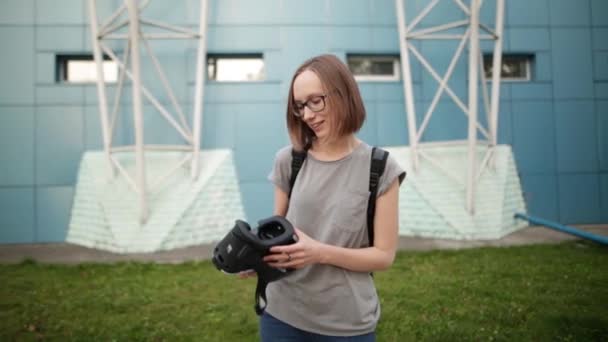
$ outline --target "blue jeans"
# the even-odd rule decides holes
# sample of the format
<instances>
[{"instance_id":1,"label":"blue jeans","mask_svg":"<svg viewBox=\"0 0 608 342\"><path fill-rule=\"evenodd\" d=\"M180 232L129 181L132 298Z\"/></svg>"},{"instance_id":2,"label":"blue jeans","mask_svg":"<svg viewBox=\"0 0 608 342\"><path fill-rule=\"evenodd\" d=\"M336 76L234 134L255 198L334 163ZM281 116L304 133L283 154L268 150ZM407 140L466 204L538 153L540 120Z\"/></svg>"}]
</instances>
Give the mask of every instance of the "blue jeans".
<instances>
[{"instance_id":1,"label":"blue jeans","mask_svg":"<svg viewBox=\"0 0 608 342\"><path fill-rule=\"evenodd\" d=\"M265 312L260 319L260 333L262 342L332 342L336 341L341 342L375 342L375 332L356 336L326 336L301 330L281 321Z\"/></svg>"}]
</instances>

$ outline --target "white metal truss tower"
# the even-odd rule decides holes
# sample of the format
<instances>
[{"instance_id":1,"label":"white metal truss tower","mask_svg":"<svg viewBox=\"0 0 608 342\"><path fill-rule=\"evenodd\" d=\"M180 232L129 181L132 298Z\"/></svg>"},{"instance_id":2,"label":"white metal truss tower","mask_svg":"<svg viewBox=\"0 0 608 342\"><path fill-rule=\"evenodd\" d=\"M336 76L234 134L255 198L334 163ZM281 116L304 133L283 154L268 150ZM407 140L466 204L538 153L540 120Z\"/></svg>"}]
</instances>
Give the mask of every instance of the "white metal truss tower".
<instances>
[{"instance_id":1,"label":"white metal truss tower","mask_svg":"<svg viewBox=\"0 0 608 342\"><path fill-rule=\"evenodd\" d=\"M99 101L99 111L101 122L104 153L114 176L118 173L124 177L132 189L137 195L139 203L139 221L144 224L149 216L147 198L161 183L182 166L189 164L192 179L196 180L200 167L199 162L204 86L204 72L206 58L207 0L200 0L199 26L197 31L146 18L141 13L150 0L127 0L109 17L100 24L97 13L96 0L88 0L93 52L97 70L97 90ZM191 122L187 120L158 59L154 54L148 41L155 39L169 40L178 39L197 39L196 75L193 111ZM144 98L152 104L185 141L185 145L148 145L144 144L143 113L142 102ZM134 140L134 145L126 146L113 146L112 139L119 108L125 76L131 81L132 89ZM174 151L190 152L164 175L150 184L146 180L146 168L144 152L149 150ZM173 111L180 121L142 84L142 76L140 54L142 47L146 51L153 64L173 107ZM112 59L119 66L119 74L113 106L110 114L103 71L104 54ZM135 152L135 171L133 175L126 171L114 153ZM124 58L120 59L107 42L114 40L125 40ZM155 32L145 33L147 27L156 28ZM118 32L127 26L127 33Z\"/></svg>"},{"instance_id":2,"label":"white metal truss tower","mask_svg":"<svg viewBox=\"0 0 608 342\"><path fill-rule=\"evenodd\" d=\"M462 0L444 0L453 2L465 13L465 19L431 27L417 28L418 24L430 13L440 0L432 0L407 24L404 0L395 0L399 31L401 64L404 87L405 108L407 116L411 163L416 172L419 168L420 157L424 159L442 171L450 178L461 183L460 179L441 166L440 162L435 160L425 153L421 139L441 96L446 93L468 118L468 155L466 180L464 185L466 190L466 210L471 215L475 213L474 201L476 184L484 170L493 166L493 153L497 143L497 135L499 107L501 63L503 36L504 0L496 0L495 24L493 29L480 22L480 10L484 0L469 0L469 6ZM410 57L410 52L439 84L438 88L420 125L417 126ZM415 40L457 40L459 44L449 65L442 77L414 45ZM468 95L467 104L456 95L449 85L449 81L459 58L462 54L468 44ZM480 45L480 40L494 40L492 68L491 94L488 94ZM484 106L487 116L488 127L482 127L478 118L479 86L480 82ZM481 143L488 146L483 160L479 163L476 149ZM487 140L478 140L478 133L484 136ZM464 33L453 33L455 29L462 29ZM433 142L434 145L450 142L446 142Z\"/></svg>"}]
</instances>

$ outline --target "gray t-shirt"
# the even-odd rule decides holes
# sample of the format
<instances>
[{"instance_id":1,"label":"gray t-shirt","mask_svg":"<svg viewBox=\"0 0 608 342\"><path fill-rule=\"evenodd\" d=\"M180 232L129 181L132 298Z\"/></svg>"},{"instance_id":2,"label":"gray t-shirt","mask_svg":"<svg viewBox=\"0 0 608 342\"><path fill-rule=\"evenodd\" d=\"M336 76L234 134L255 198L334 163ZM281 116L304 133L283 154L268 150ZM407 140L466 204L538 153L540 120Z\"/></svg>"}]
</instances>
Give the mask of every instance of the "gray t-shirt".
<instances>
[{"instance_id":1,"label":"gray t-shirt","mask_svg":"<svg viewBox=\"0 0 608 342\"><path fill-rule=\"evenodd\" d=\"M369 176L372 147L361 142L350 155L336 161L319 161L309 153L298 174L292 193L286 218L295 226L314 239L327 244L349 248L360 248L369 246L367 231L367 207L369 195ZM338 336L350 336L364 334L374 331L380 315L379 302L371 274L366 272L356 272L330 265L315 264L294 271L287 277L269 284L266 291L268 301L266 311L273 316L297 328L318 334ZM287 146L278 151L269 180L288 194L291 175L292 147ZM405 173L393 158L389 155L385 170L379 181L378 196L382 195L397 177L402 181Z\"/></svg>"}]
</instances>

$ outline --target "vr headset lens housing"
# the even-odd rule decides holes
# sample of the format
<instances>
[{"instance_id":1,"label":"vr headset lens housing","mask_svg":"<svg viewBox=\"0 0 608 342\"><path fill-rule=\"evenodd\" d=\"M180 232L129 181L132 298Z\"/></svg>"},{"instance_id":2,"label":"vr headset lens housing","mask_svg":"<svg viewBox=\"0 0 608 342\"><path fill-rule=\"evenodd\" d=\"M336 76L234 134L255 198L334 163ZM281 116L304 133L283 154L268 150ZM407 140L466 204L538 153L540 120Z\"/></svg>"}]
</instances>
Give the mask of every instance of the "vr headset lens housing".
<instances>
[{"instance_id":1,"label":"vr headset lens housing","mask_svg":"<svg viewBox=\"0 0 608 342\"><path fill-rule=\"evenodd\" d=\"M237 220L233 228L217 245L214 250L212 261L218 269L227 273L237 273L247 270L254 269L260 277L265 277L267 281L271 281L276 280L287 274L291 270L283 270L271 267L264 263L262 258L269 253L269 249L274 246L291 244L297 241L293 227L286 219L280 216L274 216L261 221L256 229L252 230L248 223L240 220Z\"/></svg>"}]
</instances>

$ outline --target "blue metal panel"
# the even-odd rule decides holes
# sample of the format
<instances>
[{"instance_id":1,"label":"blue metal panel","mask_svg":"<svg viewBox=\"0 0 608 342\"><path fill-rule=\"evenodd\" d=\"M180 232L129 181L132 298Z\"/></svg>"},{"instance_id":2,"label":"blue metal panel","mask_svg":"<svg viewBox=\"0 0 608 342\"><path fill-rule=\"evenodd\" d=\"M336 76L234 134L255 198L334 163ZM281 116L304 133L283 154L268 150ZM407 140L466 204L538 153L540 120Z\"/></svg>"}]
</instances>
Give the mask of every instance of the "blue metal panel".
<instances>
[{"instance_id":1,"label":"blue metal panel","mask_svg":"<svg viewBox=\"0 0 608 342\"><path fill-rule=\"evenodd\" d=\"M275 27L269 26L247 26L242 25L238 26L224 26L214 27L212 26L208 28L208 52L259 52L270 49L280 49L281 39L280 34L280 30Z\"/></svg>"},{"instance_id":2,"label":"blue metal panel","mask_svg":"<svg viewBox=\"0 0 608 342\"><path fill-rule=\"evenodd\" d=\"M245 204L245 212L247 221L251 226L256 226L258 221L261 219L267 218L273 214L273 206L274 200L273 196L274 192L274 185L269 181L265 179L260 181L242 182L239 185L243 202ZM268 173L270 172L272 164L268 164Z\"/></svg>"},{"instance_id":3,"label":"blue metal panel","mask_svg":"<svg viewBox=\"0 0 608 342\"><path fill-rule=\"evenodd\" d=\"M513 100L539 100L544 99L548 100L552 99L553 95L553 88L551 83L547 83L535 82L531 83L523 82L511 82L511 95Z\"/></svg>"},{"instance_id":4,"label":"blue metal panel","mask_svg":"<svg viewBox=\"0 0 608 342\"><path fill-rule=\"evenodd\" d=\"M103 150L103 144L101 124L100 125L99 106L86 106L84 113L84 138L85 150ZM119 145L119 141L114 140L113 143L114 146ZM120 122L120 120L117 120L117 126Z\"/></svg>"},{"instance_id":5,"label":"blue metal panel","mask_svg":"<svg viewBox=\"0 0 608 342\"><path fill-rule=\"evenodd\" d=\"M516 162L521 173L554 173L556 169L555 134L555 125L552 102L548 101L529 101L524 102L513 102L512 106L513 116L513 146ZM542 138L539 137L539 132L543 133Z\"/></svg>"},{"instance_id":6,"label":"blue metal panel","mask_svg":"<svg viewBox=\"0 0 608 342\"><path fill-rule=\"evenodd\" d=\"M359 89L364 102L367 106L368 103L376 101L376 94L377 82L371 82L359 81L358 84Z\"/></svg>"},{"instance_id":7,"label":"blue metal panel","mask_svg":"<svg viewBox=\"0 0 608 342\"><path fill-rule=\"evenodd\" d=\"M372 41L370 28L365 26L339 26L331 28L331 32L330 49L343 49L352 52L364 52L369 51Z\"/></svg>"},{"instance_id":8,"label":"blue metal panel","mask_svg":"<svg viewBox=\"0 0 608 342\"><path fill-rule=\"evenodd\" d=\"M36 86L36 100L39 105L79 105L83 103L84 95L84 86L80 85L60 84L57 85L52 84L48 85L40 85Z\"/></svg>"},{"instance_id":9,"label":"blue metal panel","mask_svg":"<svg viewBox=\"0 0 608 342\"><path fill-rule=\"evenodd\" d=\"M81 52L84 48L84 26L36 26L36 49L39 51L49 51L66 52L70 53L75 52ZM63 7L57 6L58 10Z\"/></svg>"},{"instance_id":10,"label":"blue metal panel","mask_svg":"<svg viewBox=\"0 0 608 342\"><path fill-rule=\"evenodd\" d=\"M384 146L405 145L409 144L408 130L405 110L403 102L392 102L378 102L375 106L375 110L377 118L377 144L380 146Z\"/></svg>"},{"instance_id":11,"label":"blue metal panel","mask_svg":"<svg viewBox=\"0 0 608 342\"><path fill-rule=\"evenodd\" d=\"M558 172L598 172L598 162L596 124L594 106L592 101L555 101L556 125L556 136L557 160Z\"/></svg>"},{"instance_id":12,"label":"blue metal panel","mask_svg":"<svg viewBox=\"0 0 608 342\"><path fill-rule=\"evenodd\" d=\"M367 0L333 0L328 2L329 6L330 22L335 25L369 25L370 15L371 1Z\"/></svg>"},{"instance_id":13,"label":"blue metal panel","mask_svg":"<svg viewBox=\"0 0 608 342\"><path fill-rule=\"evenodd\" d=\"M437 5L433 9L420 23L419 28L444 24L446 23L465 19L465 13L456 5L454 1L439 1ZM414 16L421 12L423 8L425 8L429 1L416 1L415 4L408 5L406 0L406 12L409 22L413 21Z\"/></svg>"},{"instance_id":14,"label":"blue metal panel","mask_svg":"<svg viewBox=\"0 0 608 342\"><path fill-rule=\"evenodd\" d=\"M505 2L506 23L511 26L545 26L549 24L549 2L552 0L509 0Z\"/></svg>"},{"instance_id":15,"label":"blue metal panel","mask_svg":"<svg viewBox=\"0 0 608 342\"><path fill-rule=\"evenodd\" d=\"M70 214L74 195L74 188L71 186L61 186L57 187L38 187L36 191L36 230L37 242L64 242L66 237L69 223Z\"/></svg>"},{"instance_id":16,"label":"blue metal panel","mask_svg":"<svg viewBox=\"0 0 608 342\"><path fill-rule=\"evenodd\" d=\"M60 6L56 0L36 0L36 20L37 24L41 25L58 24L62 25L71 24L73 25L78 24L84 24L88 23L88 17L85 17L84 7L87 3L86 1L78 0L62 0Z\"/></svg>"},{"instance_id":17,"label":"blue metal panel","mask_svg":"<svg viewBox=\"0 0 608 342\"><path fill-rule=\"evenodd\" d=\"M206 103L260 103L277 102L283 100L280 96L280 84L275 82L208 82L205 91L205 97ZM193 85L188 93L193 93Z\"/></svg>"},{"instance_id":18,"label":"blue metal panel","mask_svg":"<svg viewBox=\"0 0 608 342\"><path fill-rule=\"evenodd\" d=\"M608 81L608 51L596 51L593 58L594 64L594 80L604 81Z\"/></svg>"},{"instance_id":19,"label":"blue metal panel","mask_svg":"<svg viewBox=\"0 0 608 342\"><path fill-rule=\"evenodd\" d=\"M34 241L35 237L35 220L36 216L34 210L34 191L31 187L4 188L0 187L0 243L29 243Z\"/></svg>"},{"instance_id":20,"label":"blue metal panel","mask_svg":"<svg viewBox=\"0 0 608 342\"><path fill-rule=\"evenodd\" d=\"M266 82L280 82L284 78L289 77L292 75L287 75L283 72L284 66L283 56L281 50L266 50L263 55L265 66ZM290 78L288 81L286 78L286 82L290 81Z\"/></svg>"},{"instance_id":21,"label":"blue metal panel","mask_svg":"<svg viewBox=\"0 0 608 342\"><path fill-rule=\"evenodd\" d=\"M513 119L512 106L510 101L500 101L499 113L498 132L498 144L504 144L513 145Z\"/></svg>"},{"instance_id":22,"label":"blue metal panel","mask_svg":"<svg viewBox=\"0 0 608 342\"><path fill-rule=\"evenodd\" d=\"M0 24L14 24L25 25L34 23L34 0L3 0L2 5L2 9L0 12Z\"/></svg>"},{"instance_id":23,"label":"blue metal panel","mask_svg":"<svg viewBox=\"0 0 608 342\"><path fill-rule=\"evenodd\" d=\"M608 99L608 82L596 82L595 85L595 97L598 99Z\"/></svg>"},{"instance_id":24,"label":"blue metal panel","mask_svg":"<svg viewBox=\"0 0 608 342\"><path fill-rule=\"evenodd\" d=\"M437 105L436 109L431 118L423 136L423 141L454 140L467 139L467 134L468 120L461 109L454 103L450 100L442 100ZM421 118L430 104L430 102L425 102L422 109L425 111L419 112Z\"/></svg>"},{"instance_id":25,"label":"blue metal panel","mask_svg":"<svg viewBox=\"0 0 608 342\"><path fill-rule=\"evenodd\" d=\"M32 27L0 27L0 41L5 46L0 54L0 75L2 75L0 82L0 104L33 104L34 87L33 86L35 76L34 73L34 57L33 53L34 33Z\"/></svg>"},{"instance_id":26,"label":"blue metal panel","mask_svg":"<svg viewBox=\"0 0 608 342\"><path fill-rule=\"evenodd\" d=\"M510 51L528 53L536 51L551 50L551 43L548 28L511 28L509 37Z\"/></svg>"},{"instance_id":27,"label":"blue metal panel","mask_svg":"<svg viewBox=\"0 0 608 342\"><path fill-rule=\"evenodd\" d=\"M70 107L38 107L36 115L36 184L41 185L58 185L75 184L78 167L84 147L83 134L83 108L76 106Z\"/></svg>"},{"instance_id":28,"label":"blue metal panel","mask_svg":"<svg viewBox=\"0 0 608 342\"><path fill-rule=\"evenodd\" d=\"M34 149L34 107L0 107L0 185L34 185L33 163Z\"/></svg>"},{"instance_id":29,"label":"blue metal panel","mask_svg":"<svg viewBox=\"0 0 608 342\"><path fill-rule=\"evenodd\" d=\"M376 88L376 99L379 101L403 101L404 97L403 86L401 82L378 82ZM417 99L420 94L419 88L414 84L414 91L415 93L414 98Z\"/></svg>"},{"instance_id":30,"label":"blue metal panel","mask_svg":"<svg viewBox=\"0 0 608 342\"><path fill-rule=\"evenodd\" d=\"M591 98L593 95L593 79L591 49L590 34L588 29L573 29L552 29L553 57L554 83L554 94L556 98L563 99L570 99Z\"/></svg>"},{"instance_id":31,"label":"blue metal panel","mask_svg":"<svg viewBox=\"0 0 608 342\"><path fill-rule=\"evenodd\" d=\"M99 113L99 106L86 106L84 114L85 134L85 149L95 149L97 145L102 150L102 136L101 119ZM119 113L114 126L114 130L112 138L112 142L113 146L120 146L125 144L124 133L125 130L124 125L124 119L121 115L125 115L124 110L121 114L122 107L118 108ZM133 121L132 110L131 108L128 113L128 119ZM108 109L110 116L111 114L111 108Z\"/></svg>"},{"instance_id":32,"label":"blue metal panel","mask_svg":"<svg viewBox=\"0 0 608 342\"><path fill-rule=\"evenodd\" d=\"M496 1L484 1L480 9L480 22L489 26L493 26L495 22L496 12ZM508 21L508 17L505 12L504 22L506 27L509 25Z\"/></svg>"},{"instance_id":33,"label":"blue metal panel","mask_svg":"<svg viewBox=\"0 0 608 342\"><path fill-rule=\"evenodd\" d=\"M188 89L186 79L187 70L185 66L186 60L181 51L167 54L167 50L155 49L156 53L163 51L163 55L156 55L162 66L163 71L172 89L173 93L180 102L185 101L188 97L187 93ZM142 70L148 71L142 73L142 83L154 96L159 101L165 103L170 103L170 98L150 58L145 58L141 64Z\"/></svg>"},{"instance_id":34,"label":"blue metal panel","mask_svg":"<svg viewBox=\"0 0 608 342\"><path fill-rule=\"evenodd\" d=\"M371 0L370 19L370 23L373 25L396 25L397 23L396 15L395 4L394 0ZM409 3L409 1L405 4Z\"/></svg>"},{"instance_id":35,"label":"blue metal panel","mask_svg":"<svg viewBox=\"0 0 608 342\"><path fill-rule=\"evenodd\" d=\"M589 0L548 0L549 6L550 22L552 26L581 26L590 25L590 5Z\"/></svg>"},{"instance_id":36,"label":"blue metal panel","mask_svg":"<svg viewBox=\"0 0 608 342\"><path fill-rule=\"evenodd\" d=\"M307 59L320 54L325 53L329 50L331 31L331 27L317 26L289 26L281 28L282 43L283 43L284 70L286 77L290 77L299 65Z\"/></svg>"},{"instance_id":37,"label":"blue metal panel","mask_svg":"<svg viewBox=\"0 0 608 342\"><path fill-rule=\"evenodd\" d=\"M282 19L281 7L285 2L278 0L258 0L254 1L242 0L215 0L209 2L209 13L208 15L210 24L224 25L227 24L276 24L286 21ZM303 18L306 18L306 14L302 13ZM320 7L322 11L324 7ZM197 18L195 22L199 22Z\"/></svg>"},{"instance_id":38,"label":"blue metal panel","mask_svg":"<svg viewBox=\"0 0 608 342\"><path fill-rule=\"evenodd\" d=\"M599 174L561 174L558 179L559 183L558 188L559 188L560 210L560 217L559 221L566 224L578 224L601 223L600 203Z\"/></svg>"},{"instance_id":39,"label":"blue metal panel","mask_svg":"<svg viewBox=\"0 0 608 342\"><path fill-rule=\"evenodd\" d=\"M598 137L598 148L599 166L600 170L604 171L608 171L608 101L596 101L596 117L598 121L597 127Z\"/></svg>"},{"instance_id":40,"label":"blue metal panel","mask_svg":"<svg viewBox=\"0 0 608 342\"><path fill-rule=\"evenodd\" d=\"M551 52L539 52L535 54L533 66L532 75L533 80L537 82L544 82L553 80L552 64Z\"/></svg>"},{"instance_id":41,"label":"blue metal panel","mask_svg":"<svg viewBox=\"0 0 608 342\"><path fill-rule=\"evenodd\" d=\"M553 220L559 220L557 184L557 177L553 174L532 174L522 173L520 175L528 213Z\"/></svg>"},{"instance_id":42,"label":"blue metal panel","mask_svg":"<svg viewBox=\"0 0 608 342\"><path fill-rule=\"evenodd\" d=\"M440 78L443 78L446 72L459 43L453 41L447 42L425 41L422 44L421 53L424 57L431 65ZM455 67L448 84L453 92L465 103L467 102L467 65L466 50L464 50L459 59ZM421 69L422 81L422 92L423 100L432 100L440 84L436 80L426 69ZM445 99L448 94L444 92Z\"/></svg>"},{"instance_id":43,"label":"blue metal panel","mask_svg":"<svg viewBox=\"0 0 608 342\"><path fill-rule=\"evenodd\" d=\"M399 53L399 36L398 32L397 27L375 27L371 29L371 49L374 51L385 52L389 52L397 54Z\"/></svg>"},{"instance_id":44,"label":"blue metal panel","mask_svg":"<svg viewBox=\"0 0 608 342\"><path fill-rule=\"evenodd\" d=\"M198 23L198 20L200 12L199 1L180 1L176 2L168 1L150 1L141 15L146 18L162 18L162 21L165 22L177 25L182 25L186 23Z\"/></svg>"},{"instance_id":45,"label":"blue metal panel","mask_svg":"<svg viewBox=\"0 0 608 342\"><path fill-rule=\"evenodd\" d=\"M55 82L55 53L36 53L36 83L45 83L50 84Z\"/></svg>"},{"instance_id":46,"label":"blue metal panel","mask_svg":"<svg viewBox=\"0 0 608 342\"><path fill-rule=\"evenodd\" d=\"M175 144L180 145L186 143L181 134L171 125L167 121L156 109L155 107L149 106L144 106L144 121L145 143L150 144Z\"/></svg>"},{"instance_id":47,"label":"blue metal panel","mask_svg":"<svg viewBox=\"0 0 608 342\"><path fill-rule=\"evenodd\" d=\"M84 98L84 105L98 105L99 101L97 94L97 86L94 84L87 84L83 86ZM109 108L114 105L115 93L117 86L113 84L106 84L105 90ZM130 103L131 97L131 88L123 84L123 89L121 99L121 104Z\"/></svg>"},{"instance_id":48,"label":"blue metal panel","mask_svg":"<svg viewBox=\"0 0 608 342\"><path fill-rule=\"evenodd\" d=\"M238 174L241 181L259 181L266 178L272 164L275 152L280 148L290 143L288 138L284 114L284 107L277 103L275 104L242 104L235 106L236 110L236 141L235 156Z\"/></svg>"},{"instance_id":49,"label":"blue metal panel","mask_svg":"<svg viewBox=\"0 0 608 342\"><path fill-rule=\"evenodd\" d=\"M608 2L604 0L591 0L591 17L592 25L600 26L600 25L604 26L608 26L608 16L605 15L608 13Z\"/></svg>"},{"instance_id":50,"label":"blue metal panel","mask_svg":"<svg viewBox=\"0 0 608 342\"><path fill-rule=\"evenodd\" d=\"M299 24L305 25L324 24L330 23L330 17L328 9L328 2L324 0L310 0L308 1L281 1L281 18L283 23L289 23L290 25Z\"/></svg>"},{"instance_id":51,"label":"blue metal panel","mask_svg":"<svg viewBox=\"0 0 608 342\"><path fill-rule=\"evenodd\" d=\"M596 50L608 50L608 28L600 27L599 28L593 27L591 31L592 32L593 42L593 49Z\"/></svg>"},{"instance_id":52,"label":"blue metal panel","mask_svg":"<svg viewBox=\"0 0 608 342\"><path fill-rule=\"evenodd\" d=\"M366 119L361 129L357 134L359 138L371 145L376 145L378 140L377 131L378 133L378 115L376 111L376 107L374 103L370 105L366 104Z\"/></svg>"},{"instance_id":53,"label":"blue metal panel","mask_svg":"<svg viewBox=\"0 0 608 342\"><path fill-rule=\"evenodd\" d=\"M600 189L601 215L601 222L608 222L608 173L601 173L599 177L600 177Z\"/></svg>"},{"instance_id":54,"label":"blue metal panel","mask_svg":"<svg viewBox=\"0 0 608 342\"><path fill-rule=\"evenodd\" d=\"M235 148L235 143L236 139L235 134L236 126L235 115L235 109L233 105L227 104L209 104L205 106L202 126L202 146L204 149L225 148Z\"/></svg>"},{"instance_id":55,"label":"blue metal panel","mask_svg":"<svg viewBox=\"0 0 608 342\"><path fill-rule=\"evenodd\" d=\"M155 107L144 103L143 108L143 119L144 141L147 144L175 144L180 145L185 144L185 140L178 132L160 113ZM134 144L134 125L133 110L132 106L128 105L122 107L122 112L117 120L116 134L115 132L116 139L123 139L122 141L127 144ZM163 103L164 107L168 110L173 113L172 106L168 103ZM177 114L173 114L173 118L178 122L181 122ZM187 111L187 107L183 107L183 110ZM119 145L121 140L117 140Z\"/></svg>"}]
</instances>

